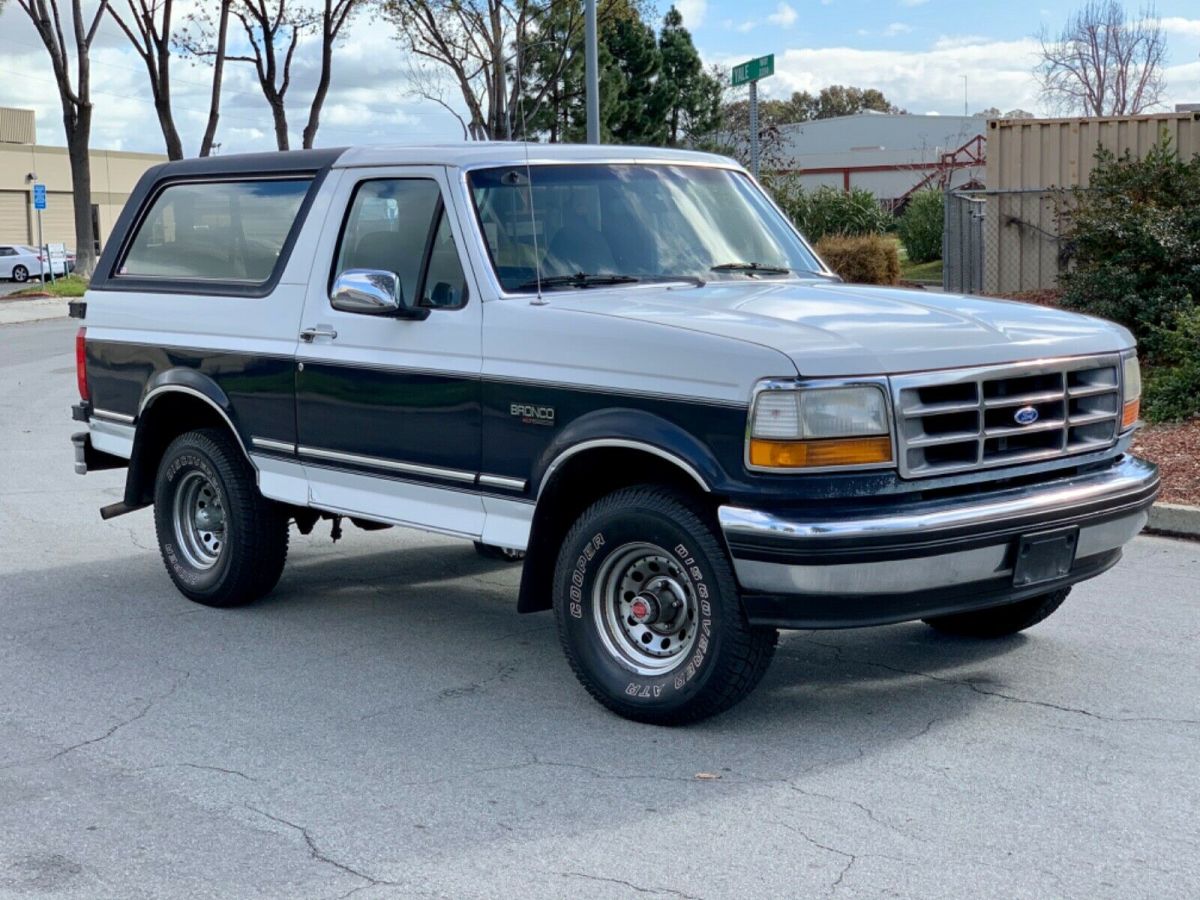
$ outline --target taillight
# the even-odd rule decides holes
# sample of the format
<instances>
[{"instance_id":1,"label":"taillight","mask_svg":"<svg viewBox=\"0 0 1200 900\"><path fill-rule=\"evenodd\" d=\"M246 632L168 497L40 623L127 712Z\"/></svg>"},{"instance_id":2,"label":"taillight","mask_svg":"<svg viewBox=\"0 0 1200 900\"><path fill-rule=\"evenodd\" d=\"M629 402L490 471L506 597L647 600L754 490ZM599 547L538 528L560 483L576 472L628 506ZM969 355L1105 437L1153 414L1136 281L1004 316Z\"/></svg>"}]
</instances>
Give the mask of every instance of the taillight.
<instances>
[{"instance_id":1,"label":"taillight","mask_svg":"<svg viewBox=\"0 0 1200 900\"><path fill-rule=\"evenodd\" d=\"M90 393L88 388L86 354L86 327L79 327L75 342L75 349L77 384L80 399L85 402L90 401Z\"/></svg>"}]
</instances>

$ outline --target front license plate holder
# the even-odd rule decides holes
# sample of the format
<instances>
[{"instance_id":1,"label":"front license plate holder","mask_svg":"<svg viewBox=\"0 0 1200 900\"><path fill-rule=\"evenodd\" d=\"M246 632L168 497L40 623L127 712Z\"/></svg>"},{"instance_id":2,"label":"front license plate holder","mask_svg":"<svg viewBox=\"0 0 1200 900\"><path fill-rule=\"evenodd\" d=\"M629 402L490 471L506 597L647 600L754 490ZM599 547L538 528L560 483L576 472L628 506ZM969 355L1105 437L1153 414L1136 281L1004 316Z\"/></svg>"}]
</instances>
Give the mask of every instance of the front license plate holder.
<instances>
[{"instance_id":1,"label":"front license plate holder","mask_svg":"<svg viewBox=\"0 0 1200 900\"><path fill-rule=\"evenodd\" d=\"M1073 566L1078 542L1079 530L1078 525L1064 528L1022 535L1017 542L1013 579L1014 587L1027 587L1054 581L1067 576Z\"/></svg>"}]
</instances>

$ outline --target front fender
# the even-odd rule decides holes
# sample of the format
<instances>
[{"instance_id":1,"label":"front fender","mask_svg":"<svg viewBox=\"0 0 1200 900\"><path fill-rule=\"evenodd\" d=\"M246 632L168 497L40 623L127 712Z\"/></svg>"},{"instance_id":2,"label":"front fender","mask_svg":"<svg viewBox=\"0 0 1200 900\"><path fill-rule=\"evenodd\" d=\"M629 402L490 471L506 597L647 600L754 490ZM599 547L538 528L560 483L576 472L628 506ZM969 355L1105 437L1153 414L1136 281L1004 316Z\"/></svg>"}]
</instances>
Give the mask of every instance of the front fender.
<instances>
[{"instance_id":1,"label":"front fender","mask_svg":"<svg viewBox=\"0 0 1200 900\"><path fill-rule=\"evenodd\" d=\"M625 447L655 454L676 465L689 475L706 492L717 490L726 483L728 477L712 450L699 439L677 424L647 411L628 408L611 408L586 414L573 421L561 431L539 456L533 467L531 485L535 496L539 495L560 465L576 453L599 447Z\"/></svg>"}]
</instances>

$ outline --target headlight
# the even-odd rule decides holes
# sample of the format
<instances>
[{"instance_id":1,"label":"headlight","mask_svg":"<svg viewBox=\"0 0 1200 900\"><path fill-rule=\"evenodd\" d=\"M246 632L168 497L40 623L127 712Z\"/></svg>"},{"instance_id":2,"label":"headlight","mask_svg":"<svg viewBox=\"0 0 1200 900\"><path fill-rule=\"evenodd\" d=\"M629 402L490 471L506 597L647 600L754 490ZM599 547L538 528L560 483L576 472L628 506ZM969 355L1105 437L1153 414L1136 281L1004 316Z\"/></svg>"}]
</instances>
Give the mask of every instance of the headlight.
<instances>
[{"instance_id":1,"label":"headlight","mask_svg":"<svg viewBox=\"0 0 1200 900\"><path fill-rule=\"evenodd\" d=\"M1138 421L1140 413L1140 399L1142 391L1142 385L1139 361L1135 351L1128 351L1123 358L1122 372L1123 400L1121 430L1125 431L1133 427Z\"/></svg>"},{"instance_id":2,"label":"headlight","mask_svg":"<svg viewBox=\"0 0 1200 900\"><path fill-rule=\"evenodd\" d=\"M889 464L893 459L887 403L884 391L876 385L788 388L767 388L758 393L751 412L746 461L752 469L800 469Z\"/></svg>"}]
</instances>

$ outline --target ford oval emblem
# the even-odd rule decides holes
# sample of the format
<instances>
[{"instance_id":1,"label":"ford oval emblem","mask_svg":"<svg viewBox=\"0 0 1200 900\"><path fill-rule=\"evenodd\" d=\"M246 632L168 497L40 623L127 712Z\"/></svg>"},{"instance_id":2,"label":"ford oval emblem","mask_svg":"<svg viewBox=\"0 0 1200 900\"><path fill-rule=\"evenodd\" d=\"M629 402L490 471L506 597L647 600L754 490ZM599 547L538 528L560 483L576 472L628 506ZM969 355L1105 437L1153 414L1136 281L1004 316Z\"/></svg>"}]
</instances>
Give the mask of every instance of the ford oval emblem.
<instances>
[{"instance_id":1,"label":"ford oval emblem","mask_svg":"<svg viewBox=\"0 0 1200 900\"><path fill-rule=\"evenodd\" d=\"M1037 421L1039 417L1039 412L1034 406L1026 406L1017 410L1014 414L1014 419L1019 425L1024 426L1031 425Z\"/></svg>"}]
</instances>

